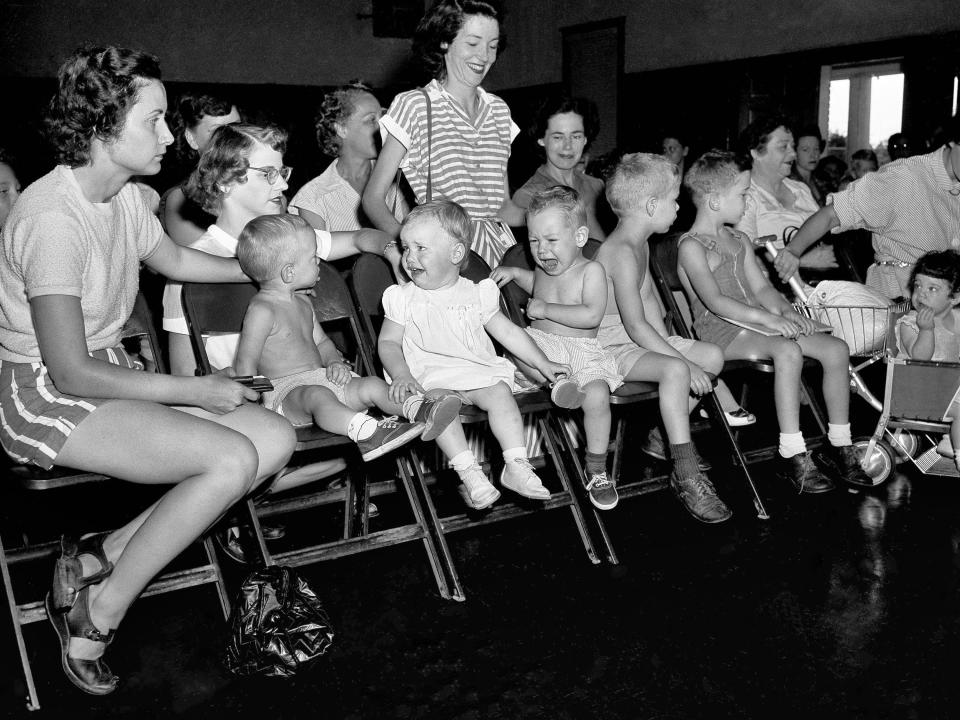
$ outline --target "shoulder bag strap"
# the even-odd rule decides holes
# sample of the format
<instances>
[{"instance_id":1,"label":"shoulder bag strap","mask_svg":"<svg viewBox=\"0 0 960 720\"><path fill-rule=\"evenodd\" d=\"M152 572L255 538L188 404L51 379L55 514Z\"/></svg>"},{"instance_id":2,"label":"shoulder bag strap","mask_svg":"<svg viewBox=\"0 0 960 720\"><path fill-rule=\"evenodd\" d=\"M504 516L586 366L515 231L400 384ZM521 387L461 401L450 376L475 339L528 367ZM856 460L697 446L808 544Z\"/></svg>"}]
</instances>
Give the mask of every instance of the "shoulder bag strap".
<instances>
[{"instance_id":1,"label":"shoulder bag strap","mask_svg":"<svg viewBox=\"0 0 960 720\"><path fill-rule=\"evenodd\" d=\"M432 198L431 163L432 159L432 115L431 102L426 88L420 88L426 101L427 125L427 175L426 198L426 202L430 202Z\"/></svg>"}]
</instances>

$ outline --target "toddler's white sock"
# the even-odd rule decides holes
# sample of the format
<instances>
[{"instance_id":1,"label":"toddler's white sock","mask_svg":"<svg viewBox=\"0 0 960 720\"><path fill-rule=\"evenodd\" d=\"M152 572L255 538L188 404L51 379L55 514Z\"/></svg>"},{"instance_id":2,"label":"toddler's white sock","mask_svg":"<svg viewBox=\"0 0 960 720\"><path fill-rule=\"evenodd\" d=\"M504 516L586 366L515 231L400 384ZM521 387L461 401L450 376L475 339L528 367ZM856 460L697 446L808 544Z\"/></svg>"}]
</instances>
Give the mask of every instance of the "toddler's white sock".
<instances>
[{"instance_id":1,"label":"toddler's white sock","mask_svg":"<svg viewBox=\"0 0 960 720\"><path fill-rule=\"evenodd\" d=\"M827 437L833 447L843 447L852 445L851 428L849 423L841 424L836 424L828 423L828 432Z\"/></svg>"},{"instance_id":2,"label":"toddler's white sock","mask_svg":"<svg viewBox=\"0 0 960 720\"><path fill-rule=\"evenodd\" d=\"M370 438L376 430L377 426L376 420L368 414L360 412L353 417L348 424L347 433L348 438L354 442L359 442Z\"/></svg>"},{"instance_id":3,"label":"toddler's white sock","mask_svg":"<svg viewBox=\"0 0 960 720\"><path fill-rule=\"evenodd\" d=\"M465 450L450 458L449 462L452 468L459 474L468 469L477 463L476 459L472 451L468 450Z\"/></svg>"},{"instance_id":4,"label":"toddler's white sock","mask_svg":"<svg viewBox=\"0 0 960 720\"><path fill-rule=\"evenodd\" d=\"M527 457L527 452L525 447L520 446L503 450L503 458L506 464L513 460Z\"/></svg>"},{"instance_id":5,"label":"toddler's white sock","mask_svg":"<svg viewBox=\"0 0 960 720\"><path fill-rule=\"evenodd\" d=\"M801 432L791 433L781 433L779 435L779 452L782 457L788 458L807 451L805 441Z\"/></svg>"}]
</instances>

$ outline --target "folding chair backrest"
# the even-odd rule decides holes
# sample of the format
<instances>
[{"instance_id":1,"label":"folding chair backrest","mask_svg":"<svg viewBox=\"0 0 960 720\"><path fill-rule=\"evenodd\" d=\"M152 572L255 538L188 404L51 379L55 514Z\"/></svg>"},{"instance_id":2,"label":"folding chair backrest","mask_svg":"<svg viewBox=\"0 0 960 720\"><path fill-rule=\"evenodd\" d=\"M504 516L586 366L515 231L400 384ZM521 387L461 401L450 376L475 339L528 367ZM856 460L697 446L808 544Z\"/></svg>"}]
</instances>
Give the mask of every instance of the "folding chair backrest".
<instances>
[{"instance_id":1,"label":"folding chair backrest","mask_svg":"<svg viewBox=\"0 0 960 720\"><path fill-rule=\"evenodd\" d=\"M474 251L472 249L469 253L469 260L465 266L461 266L460 271L461 276L471 280L474 282L478 282L489 277L492 271L490 267L482 257Z\"/></svg>"},{"instance_id":2,"label":"folding chair backrest","mask_svg":"<svg viewBox=\"0 0 960 720\"><path fill-rule=\"evenodd\" d=\"M348 323L358 356L358 370L363 374L374 374L374 367L371 343L374 338L368 338L367 332L353 303L351 294L342 276L333 266L325 262L320 262L318 279L311 298L316 318L321 324L344 321ZM342 343L343 338L331 333L331 339L344 350Z\"/></svg>"},{"instance_id":3,"label":"folding chair backrest","mask_svg":"<svg viewBox=\"0 0 960 720\"><path fill-rule=\"evenodd\" d=\"M501 294L505 303L508 317L521 327L529 324L523 311L531 297L516 282L511 282L501 288ZM534 266L531 259L528 246L517 244L508 249L501 260L501 266L532 270Z\"/></svg>"},{"instance_id":4,"label":"folding chair backrest","mask_svg":"<svg viewBox=\"0 0 960 720\"><path fill-rule=\"evenodd\" d=\"M692 339L693 333L674 293L684 294L678 271L678 242L683 233L672 233L664 235L654 236L649 243L649 262L651 277L667 312L665 320L668 329L672 329L677 335Z\"/></svg>"},{"instance_id":5,"label":"folding chair backrest","mask_svg":"<svg viewBox=\"0 0 960 720\"><path fill-rule=\"evenodd\" d=\"M593 238L589 238L582 249L582 253L587 259L592 260L594 259L603 241Z\"/></svg>"},{"instance_id":6,"label":"folding chair backrest","mask_svg":"<svg viewBox=\"0 0 960 720\"><path fill-rule=\"evenodd\" d=\"M145 297L141 291L137 296L131 315L121 332L124 339L141 338L146 338L150 348L156 368L156 372L163 374L168 372L159 341L156 324Z\"/></svg>"},{"instance_id":7,"label":"folding chair backrest","mask_svg":"<svg viewBox=\"0 0 960 720\"><path fill-rule=\"evenodd\" d=\"M197 374L203 375L210 374L212 370L203 342L203 333L240 333L248 303L258 291L256 285L250 281L242 283L184 283L181 296L184 314L195 358L197 362Z\"/></svg>"},{"instance_id":8,"label":"folding chair backrest","mask_svg":"<svg viewBox=\"0 0 960 720\"><path fill-rule=\"evenodd\" d=\"M349 283L357 311L366 328L369 337L374 340L378 337L382 324L383 315L382 298L384 291L395 283L391 270L386 260L380 256L370 253L361 253L356 259L351 270Z\"/></svg>"}]
</instances>

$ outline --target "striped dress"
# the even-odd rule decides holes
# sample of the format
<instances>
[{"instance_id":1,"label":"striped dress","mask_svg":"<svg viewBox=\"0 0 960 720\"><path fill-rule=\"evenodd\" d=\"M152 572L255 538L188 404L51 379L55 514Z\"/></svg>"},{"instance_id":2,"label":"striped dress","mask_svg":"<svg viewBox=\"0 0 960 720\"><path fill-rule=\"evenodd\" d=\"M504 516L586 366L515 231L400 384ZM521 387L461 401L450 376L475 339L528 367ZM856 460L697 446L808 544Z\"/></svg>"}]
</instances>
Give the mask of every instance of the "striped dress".
<instances>
[{"instance_id":1,"label":"striped dress","mask_svg":"<svg viewBox=\"0 0 960 720\"><path fill-rule=\"evenodd\" d=\"M429 162L433 199L448 199L461 205L474 222L472 247L492 268L497 266L507 248L515 244L515 239L507 226L499 221L497 215L504 200L505 182L511 143L520 130L512 121L508 106L498 97L478 88L479 104L476 118L472 121L454 98L434 79L425 88L430 98L432 115L431 148L428 154L427 100L419 89L399 94L380 121L382 138L393 135L407 151L400 166L419 203L426 202L427 170Z\"/></svg>"}]
</instances>

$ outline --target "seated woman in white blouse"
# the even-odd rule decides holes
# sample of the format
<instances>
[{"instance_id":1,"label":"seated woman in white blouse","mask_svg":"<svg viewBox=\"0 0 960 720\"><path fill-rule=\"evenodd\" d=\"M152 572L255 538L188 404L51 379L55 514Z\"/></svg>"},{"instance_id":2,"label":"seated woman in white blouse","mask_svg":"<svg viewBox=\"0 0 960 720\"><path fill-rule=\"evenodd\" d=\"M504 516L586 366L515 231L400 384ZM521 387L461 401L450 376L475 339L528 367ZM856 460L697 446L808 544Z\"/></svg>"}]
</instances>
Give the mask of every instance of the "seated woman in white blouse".
<instances>
[{"instance_id":1,"label":"seated woman in white blouse","mask_svg":"<svg viewBox=\"0 0 960 720\"><path fill-rule=\"evenodd\" d=\"M739 149L744 163L751 168L751 182L746 194L746 209L736 228L754 239L768 235L776 235L778 246L782 248L796 230L820 208L806 184L789 178L796 155L793 134L788 120L780 116L760 117L740 134ZM837 268L832 246L823 245L805 254L801 266L818 269Z\"/></svg>"}]
</instances>

